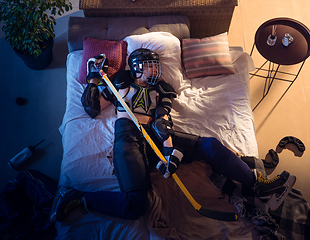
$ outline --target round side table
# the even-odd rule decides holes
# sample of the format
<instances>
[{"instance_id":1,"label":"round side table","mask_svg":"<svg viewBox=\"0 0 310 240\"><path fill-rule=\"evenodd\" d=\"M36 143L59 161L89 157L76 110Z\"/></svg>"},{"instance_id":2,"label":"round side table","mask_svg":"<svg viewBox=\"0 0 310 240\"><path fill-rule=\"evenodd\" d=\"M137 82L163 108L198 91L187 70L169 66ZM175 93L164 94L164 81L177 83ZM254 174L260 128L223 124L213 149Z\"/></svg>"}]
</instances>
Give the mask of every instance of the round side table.
<instances>
[{"instance_id":1,"label":"round side table","mask_svg":"<svg viewBox=\"0 0 310 240\"><path fill-rule=\"evenodd\" d=\"M250 55L252 55L255 46L260 55L264 57L266 61L262 66L258 68L251 78L255 76L266 78L265 85L262 98L253 109L253 112L257 106L258 106L268 93L274 80L281 80L290 82L290 84L280 99L285 95L297 78L306 60L310 54L310 30L305 25L298 21L290 18L274 18L263 23L257 30L255 36L255 40ZM296 74L286 73L294 76L294 80L289 80L280 78L276 78L280 65L293 65L296 64L302 64ZM268 71L267 77L258 74L262 70ZM266 70L262 68L269 62L269 68ZM273 39L268 44L267 40Z\"/></svg>"}]
</instances>

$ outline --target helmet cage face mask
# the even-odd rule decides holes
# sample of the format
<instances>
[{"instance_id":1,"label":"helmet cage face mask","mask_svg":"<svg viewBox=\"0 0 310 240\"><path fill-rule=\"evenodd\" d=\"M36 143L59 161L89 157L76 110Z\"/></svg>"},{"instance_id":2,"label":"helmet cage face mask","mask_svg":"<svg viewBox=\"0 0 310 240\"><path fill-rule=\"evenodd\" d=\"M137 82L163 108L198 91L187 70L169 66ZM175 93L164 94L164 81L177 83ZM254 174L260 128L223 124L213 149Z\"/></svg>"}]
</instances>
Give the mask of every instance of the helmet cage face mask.
<instances>
[{"instance_id":1,"label":"helmet cage face mask","mask_svg":"<svg viewBox=\"0 0 310 240\"><path fill-rule=\"evenodd\" d=\"M146 82L151 85L155 85L160 77L161 75L161 66L159 61L157 60L147 60L145 61L141 61L133 63L133 67L132 72L136 74L136 78L141 78L144 74L147 79L147 81Z\"/></svg>"}]
</instances>

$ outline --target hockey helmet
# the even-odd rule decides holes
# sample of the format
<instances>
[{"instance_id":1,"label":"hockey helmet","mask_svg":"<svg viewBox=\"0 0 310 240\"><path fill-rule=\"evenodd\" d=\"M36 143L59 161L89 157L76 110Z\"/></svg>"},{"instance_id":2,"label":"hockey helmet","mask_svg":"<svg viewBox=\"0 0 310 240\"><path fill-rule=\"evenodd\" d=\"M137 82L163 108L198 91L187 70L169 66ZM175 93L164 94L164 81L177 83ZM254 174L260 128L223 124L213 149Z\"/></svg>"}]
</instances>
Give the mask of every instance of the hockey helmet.
<instances>
[{"instance_id":1,"label":"hockey helmet","mask_svg":"<svg viewBox=\"0 0 310 240\"><path fill-rule=\"evenodd\" d=\"M161 74L161 66L159 60L159 55L153 51L150 50L145 48L141 48L136 50L131 53L128 59L128 64L130 68L131 74L136 78L141 78L144 73L147 77L147 82L151 85L155 85L158 79L160 78ZM145 72L145 71L149 71L150 72Z\"/></svg>"}]
</instances>

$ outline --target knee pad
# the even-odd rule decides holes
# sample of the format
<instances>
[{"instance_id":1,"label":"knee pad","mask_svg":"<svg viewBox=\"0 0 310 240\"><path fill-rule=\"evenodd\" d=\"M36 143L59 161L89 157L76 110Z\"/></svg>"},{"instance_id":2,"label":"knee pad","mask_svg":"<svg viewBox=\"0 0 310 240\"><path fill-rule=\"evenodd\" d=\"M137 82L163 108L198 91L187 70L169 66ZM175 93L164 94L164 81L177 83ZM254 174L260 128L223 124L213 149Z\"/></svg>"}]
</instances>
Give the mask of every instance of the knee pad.
<instances>
[{"instance_id":1,"label":"knee pad","mask_svg":"<svg viewBox=\"0 0 310 240\"><path fill-rule=\"evenodd\" d=\"M179 149L182 150L182 151L184 155L182 162L186 162L191 161L191 160L193 157L196 143L199 138L199 136L197 135L186 133L178 131L175 131L175 132L171 134L174 147Z\"/></svg>"},{"instance_id":2,"label":"knee pad","mask_svg":"<svg viewBox=\"0 0 310 240\"><path fill-rule=\"evenodd\" d=\"M170 132L168 131L172 131L172 121L169 121L162 118L157 118L159 119L155 119L152 124L152 130L155 135L160 142L162 143L168 139L170 135Z\"/></svg>"}]
</instances>

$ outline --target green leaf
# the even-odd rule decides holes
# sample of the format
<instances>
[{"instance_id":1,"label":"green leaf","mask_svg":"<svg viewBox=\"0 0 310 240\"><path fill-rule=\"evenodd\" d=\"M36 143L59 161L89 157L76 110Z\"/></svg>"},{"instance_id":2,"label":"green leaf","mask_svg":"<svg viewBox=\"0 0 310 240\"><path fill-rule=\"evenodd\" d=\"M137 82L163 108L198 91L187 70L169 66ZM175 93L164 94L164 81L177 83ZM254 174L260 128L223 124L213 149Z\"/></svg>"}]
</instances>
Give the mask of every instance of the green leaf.
<instances>
[{"instance_id":1,"label":"green leaf","mask_svg":"<svg viewBox=\"0 0 310 240\"><path fill-rule=\"evenodd\" d=\"M23 50L30 54L38 55L43 39L47 39L50 37L55 37L54 28L56 21L54 17L56 14L60 15L66 11L72 10L72 4L67 0L0 0L0 22L3 22L2 31L4 32L6 41L14 48Z\"/></svg>"}]
</instances>

